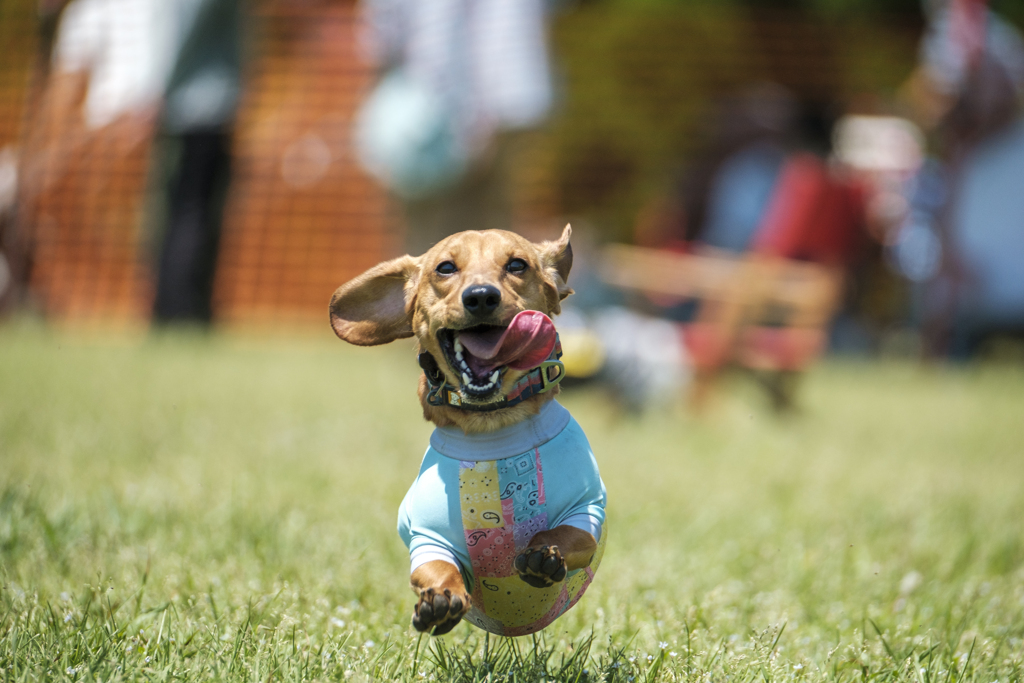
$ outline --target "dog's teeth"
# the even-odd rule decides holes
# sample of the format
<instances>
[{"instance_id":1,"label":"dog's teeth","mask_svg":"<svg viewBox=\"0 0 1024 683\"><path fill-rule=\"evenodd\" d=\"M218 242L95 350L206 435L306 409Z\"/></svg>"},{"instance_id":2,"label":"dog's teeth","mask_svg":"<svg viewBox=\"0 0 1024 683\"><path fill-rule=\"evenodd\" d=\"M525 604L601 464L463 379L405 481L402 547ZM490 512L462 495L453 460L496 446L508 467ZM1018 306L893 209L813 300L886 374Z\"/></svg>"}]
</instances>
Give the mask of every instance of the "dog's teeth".
<instances>
[{"instance_id":1,"label":"dog's teeth","mask_svg":"<svg viewBox=\"0 0 1024 683\"><path fill-rule=\"evenodd\" d=\"M463 361L463 355L461 351L457 351L456 353L456 357L459 362Z\"/></svg>"},{"instance_id":2,"label":"dog's teeth","mask_svg":"<svg viewBox=\"0 0 1024 683\"><path fill-rule=\"evenodd\" d=\"M489 379L491 384L493 384L498 381L500 371L496 370L492 374Z\"/></svg>"},{"instance_id":3,"label":"dog's teeth","mask_svg":"<svg viewBox=\"0 0 1024 683\"><path fill-rule=\"evenodd\" d=\"M462 358L461 353L463 350L463 346L460 341L458 337L455 337L454 342L454 348L456 352L458 358L460 359Z\"/></svg>"},{"instance_id":4,"label":"dog's teeth","mask_svg":"<svg viewBox=\"0 0 1024 683\"><path fill-rule=\"evenodd\" d=\"M467 385L472 386L469 375L463 371L462 376L463 383Z\"/></svg>"}]
</instances>

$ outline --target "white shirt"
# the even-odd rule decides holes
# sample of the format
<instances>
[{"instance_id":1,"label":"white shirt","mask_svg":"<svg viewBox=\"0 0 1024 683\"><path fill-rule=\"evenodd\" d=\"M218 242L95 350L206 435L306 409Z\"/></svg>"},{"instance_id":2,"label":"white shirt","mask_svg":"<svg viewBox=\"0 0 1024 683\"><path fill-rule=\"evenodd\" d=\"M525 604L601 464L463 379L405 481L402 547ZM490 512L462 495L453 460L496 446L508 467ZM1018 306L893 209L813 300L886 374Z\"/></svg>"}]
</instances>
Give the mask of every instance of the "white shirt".
<instances>
[{"instance_id":1,"label":"white shirt","mask_svg":"<svg viewBox=\"0 0 1024 683\"><path fill-rule=\"evenodd\" d=\"M366 49L372 61L384 66L401 65L407 74L446 99L457 113L464 134L471 144L483 140L496 130L526 128L537 125L548 114L553 97L547 48L545 0L365 0L367 30L363 36Z\"/></svg>"},{"instance_id":2,"label":"white shirt","mask_svg":"<svg viewBox=\"0 0 1024 683\"><path fill-rule=\"evenodd\" d=\"M94 129L107 125L124 113L157 104L163 95L169 75L188 29L202 0L72 0L63 13L54 50L54 66L60 72L68 73L86 71L90 77L84 108L86 125Z\"/></svg>"}]
</instances>

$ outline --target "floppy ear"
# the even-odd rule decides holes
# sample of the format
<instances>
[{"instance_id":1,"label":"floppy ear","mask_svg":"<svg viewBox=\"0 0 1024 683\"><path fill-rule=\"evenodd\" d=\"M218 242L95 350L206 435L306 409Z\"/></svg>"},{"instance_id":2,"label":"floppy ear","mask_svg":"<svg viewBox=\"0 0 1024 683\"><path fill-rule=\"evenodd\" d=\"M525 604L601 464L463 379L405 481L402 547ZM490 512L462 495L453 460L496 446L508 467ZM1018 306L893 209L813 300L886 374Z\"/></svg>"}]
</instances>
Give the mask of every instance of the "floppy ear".
<instances>
[{"instance_id":1,"label":"floppy ear","mask_svg":"<svg viewBox=\"0 0 1024 683\"><path fill-rule=\"evenodd\" d=\"M573 260L572 248L570 244L571 226L567 224L560 238L555 241L546 241L540 244L539 248L544 269L547 275L554 284L560 301L574 292L568 285L567 281Z\"/></svg>"},{"instance_id":2,"label":"floppy ear","mask_svg":"<svg viewBox=\"0 0 1024 683\"><path fill-rule=\"evenodd\" d=\"M338 288L332 297L330 305L330 317L332 328L340 338L355 345L368 346L388 343L395 340L412 336L411 315L419 273L419 259L407 255L379 264Z\"/></svg>"}]
</instances>

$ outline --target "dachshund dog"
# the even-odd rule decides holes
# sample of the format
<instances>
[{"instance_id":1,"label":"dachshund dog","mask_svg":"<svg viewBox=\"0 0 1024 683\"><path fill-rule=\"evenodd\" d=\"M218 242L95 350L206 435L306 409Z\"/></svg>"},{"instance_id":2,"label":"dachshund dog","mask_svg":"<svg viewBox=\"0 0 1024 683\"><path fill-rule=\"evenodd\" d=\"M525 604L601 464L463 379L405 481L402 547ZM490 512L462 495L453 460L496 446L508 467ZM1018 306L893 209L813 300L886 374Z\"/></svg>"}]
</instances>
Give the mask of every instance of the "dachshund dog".
<instances>
[{"instance_id":1,"label":"dachshund dog","mask_svg":"<svg viewBox=\"0 0 1024 683\"><path fill-rule=\"evenodd\" d=\"M605 492L591 449L576 421L555 400L563 374L560 345L550 317L559 313L561 301L573 292L566 283L572 263L571 228L567 226L558 240L535 243L508 231L466 231L443 239L422 256L403 256L378 265L338 288L330 303L331 326L340 338L355 345L377 345L412 336L418 341L420 367L419 396L425 418L436 426L417 478L399 511L399 532L412 554L411 585L418 597L412 621L417 630L439 636L452 630L463 617L480 628L503 635L523 635L542 629L576 603L592 579L603 552Z\"/></svg>"}]
</instances>

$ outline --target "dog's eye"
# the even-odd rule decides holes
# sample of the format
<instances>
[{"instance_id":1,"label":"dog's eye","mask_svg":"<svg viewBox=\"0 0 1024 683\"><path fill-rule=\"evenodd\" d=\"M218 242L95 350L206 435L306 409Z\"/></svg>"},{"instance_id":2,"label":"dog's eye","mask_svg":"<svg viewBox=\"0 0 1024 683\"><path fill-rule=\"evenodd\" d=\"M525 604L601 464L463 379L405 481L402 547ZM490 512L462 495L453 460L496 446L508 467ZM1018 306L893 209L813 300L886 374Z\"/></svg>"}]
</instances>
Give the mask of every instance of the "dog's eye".
<instances>
[{"instance_id":1,"label":"dog's eye","mask_svg":"<svg viewBox=\"0 0 1024 683\"><path fill-rule=\"evenodd\" d=\"M458 269L455 264L451 261L444 261L437 265L435 272L442 275L450 275L458 271Z\"/></svg>"},{"instance_id":2,"label":"dog's eye","mask_svg":"<svg viewBox=\"0 0 1024 683\"><path fill-rule=\"evenodd\" d=\"M527 263L522 259L514 258L507 264L506 269L509 273L518 274L523 272L528 268Z\"/></svg>"}]
</instances>

